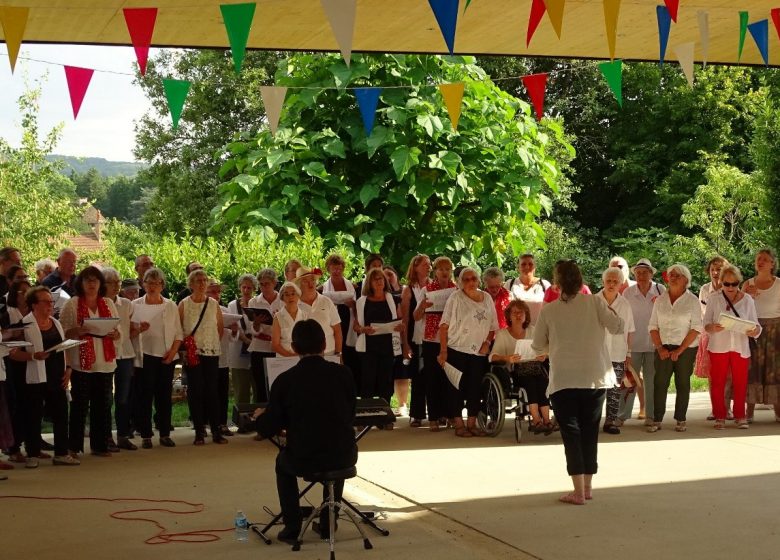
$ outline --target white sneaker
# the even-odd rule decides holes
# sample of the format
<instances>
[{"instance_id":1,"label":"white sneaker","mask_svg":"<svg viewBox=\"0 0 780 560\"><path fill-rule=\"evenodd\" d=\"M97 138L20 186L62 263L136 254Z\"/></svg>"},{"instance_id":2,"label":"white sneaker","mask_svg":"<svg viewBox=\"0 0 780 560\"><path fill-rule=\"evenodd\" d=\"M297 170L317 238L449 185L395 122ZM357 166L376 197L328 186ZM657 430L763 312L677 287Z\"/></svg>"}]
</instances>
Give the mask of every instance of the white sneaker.
<instances>
[{"instance_id":1,"label":"white sneaker","mask_svg":"<svg viewBox=\"0 0 780 560\"><path fill-rule=\"evenodd\" d=\"M400 416L404 417L408 417L409 413L409 410L407 406L405 405L402 406L398 408Z\"/></svg>"},{"instance_id":2,"label":"white sneaker","mask_svg":"<svg viewBox=\"0 0 780 560\"><path fill-rule=\"evenodd\" d=\"M39 464L39 462L37 458L33 457L28 457L25 464L25 468L31 469L38 468Z\"/></svg>"},{"instance_id":3,"label":"white sneaker","mask_svg":"<svg viewBox=\"0 0 780 560\"><path fill-rule=\"evenodd\" d=\"M58 466L77 466L81 464L79 459L76 458L69 455L65 455L61 456L55 456L52 460L53 465Z\"/></svg>"}]
</instances>

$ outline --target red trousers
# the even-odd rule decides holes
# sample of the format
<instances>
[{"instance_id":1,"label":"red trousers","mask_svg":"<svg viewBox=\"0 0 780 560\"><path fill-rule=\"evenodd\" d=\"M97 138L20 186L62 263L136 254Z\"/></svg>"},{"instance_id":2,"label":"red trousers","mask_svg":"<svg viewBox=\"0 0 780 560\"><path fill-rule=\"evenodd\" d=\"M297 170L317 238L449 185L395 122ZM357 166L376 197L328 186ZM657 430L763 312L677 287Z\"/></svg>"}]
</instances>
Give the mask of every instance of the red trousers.
<instances>
[{"instance_id":1,"label":"red trousers","mask_svg":"<svg viewBox=\"0 0 780 560\"><path fill-rule=\"evenodd\" d=\"M749 358L742 358L738 352L717 353L709 352L711 364L709 387L713 414L717 420L725 420L727 415L725 400L725 387L728 373L731 369L733 390L733 414L736 420L744 420L746 416L745 406L748 375Z\"/></svg>"}]
</instances>

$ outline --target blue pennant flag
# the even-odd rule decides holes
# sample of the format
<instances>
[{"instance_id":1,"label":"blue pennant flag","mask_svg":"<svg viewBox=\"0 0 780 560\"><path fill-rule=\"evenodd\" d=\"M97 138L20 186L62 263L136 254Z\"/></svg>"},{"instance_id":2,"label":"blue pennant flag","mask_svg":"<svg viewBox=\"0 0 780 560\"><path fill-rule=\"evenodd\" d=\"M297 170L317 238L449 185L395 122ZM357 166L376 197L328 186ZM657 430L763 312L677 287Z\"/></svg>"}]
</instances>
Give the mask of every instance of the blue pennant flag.
<instances>
[{"instance_id":1,"label":"blue pennant flag","mask_svg":"<svg viewBox=\"0 0 780 560\"><path fill-rule=\"evenodd\" d=\"M458 0L428 0L439 26L441 32L449 50L451 56L454 52L454 46L458 12Z\"/></svg>"},{"instance_id":2,"label":"blue pennant flag","mask_svg":"<svg viewBox=\"0 0 780 560\"><path fill-rule=\"evenodd\" d=\"M768 19L763 19L748 25L748 28L762 56L764 62L768 67Z\"/></svg>"},{"instance_id":3,"label":"blue pennant flag","mask_svg":"<svg viewBox=\"0 0 780 560\"><path fill-rule=\"evenodd\" d=\"M671 16L667 6L657 6L656 9L658 23L660 47L660 64L662 67L664 60L669 38L671 22Z\"/></svg>"},{"instance_id":4,"label":"blue pennant flag","mask_svg":"<svg viewBox=\"0 0 780 560\"><path fill-rule=\"evenodd\" d=\"M358 103L367 136L370 136L373 129L376 110L380 94L382 88L374 87L366 87L364 88L357 88L354 90Z\"/></svg>"}]
</instances>

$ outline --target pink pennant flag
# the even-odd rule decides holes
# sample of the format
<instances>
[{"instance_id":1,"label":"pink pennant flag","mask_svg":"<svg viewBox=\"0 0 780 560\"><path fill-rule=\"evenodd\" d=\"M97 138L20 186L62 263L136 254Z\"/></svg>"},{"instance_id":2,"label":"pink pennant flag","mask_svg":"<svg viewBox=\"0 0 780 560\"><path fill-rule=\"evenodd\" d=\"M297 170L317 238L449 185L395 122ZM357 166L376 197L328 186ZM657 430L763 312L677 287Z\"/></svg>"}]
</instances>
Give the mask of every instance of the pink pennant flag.
<instances>
[{"instance_id":1,"label":"pink pennant flag","mask_svg":"<svg viewBox=\"0 0 780 560\"><path fill-rule=\"evenodd\" d=\"M151 44L158 8L124 8L123 11L126 23L137 58L141 75L145 76L149 49Z\"/></svg>"},{"instance_id":2,"label":"pink pennant flag","mask_svg":"<svg viewBox=\"0 0 780 560\"><path fill-rule=\"evenodd\" d=\"M546 73L533 74L535 75L522 76L521 79L528 93L536 113L537 120L541 120L543 113L544 101L548 74Z\"/></svg>"},{"instance_id":3,"label":"pink pennant flag","mask_svg":"<svg viewBox=\"0 0 780 560\"><path fill-rule=\"evenodd\" d=\"M527 38L526 36L527 48L530 44L530 42L534 34L546 11L544 0L532 0L531 10L530 12L527 30Z\"/></svg>"},{"instance_id":4,"label":"pink pennant flag","mask_svg":"<svg viewBox=\"0 0 780 560\"><path fill-rule=\"evenodd\" d=\"M64 66L67 81L74 115L74 120L76 119L94 71L93 69L89 69L70 66Z\"/></svg>"}]
</instances>

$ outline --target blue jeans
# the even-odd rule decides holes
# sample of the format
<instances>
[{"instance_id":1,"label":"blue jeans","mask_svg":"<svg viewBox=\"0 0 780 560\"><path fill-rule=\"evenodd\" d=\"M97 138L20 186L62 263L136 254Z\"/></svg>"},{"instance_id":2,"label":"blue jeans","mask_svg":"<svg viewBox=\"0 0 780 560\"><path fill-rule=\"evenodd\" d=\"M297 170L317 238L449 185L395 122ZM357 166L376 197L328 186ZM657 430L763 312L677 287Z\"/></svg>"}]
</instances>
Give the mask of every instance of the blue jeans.
<instances>
[{"instance_id":1,"label":"blue jeans","mask_svg":"<svg viewBox=\"0 0 780 560\"><path fill-rule=\"evenodd\" d=\"M131 383L134 371L133 358L128 358L124 359L117 359L117 367L114 378L114 390L115 420L118 437L128 437L131 435L130 430L130 422L131 408L130 395Z\"/></svg>"}]
</instances>

